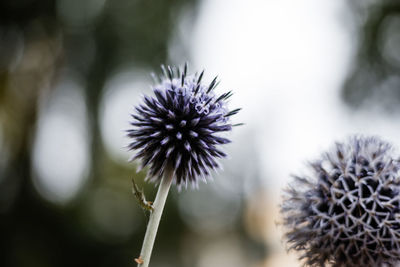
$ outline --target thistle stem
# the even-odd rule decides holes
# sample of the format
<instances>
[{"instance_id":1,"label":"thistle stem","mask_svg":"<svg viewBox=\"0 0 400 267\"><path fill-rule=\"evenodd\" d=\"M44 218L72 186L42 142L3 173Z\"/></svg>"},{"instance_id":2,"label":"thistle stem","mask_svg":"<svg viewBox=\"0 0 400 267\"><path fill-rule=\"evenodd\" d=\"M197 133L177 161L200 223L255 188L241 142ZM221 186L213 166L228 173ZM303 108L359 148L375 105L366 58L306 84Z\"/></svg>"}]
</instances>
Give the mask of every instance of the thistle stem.
<instances>
[{"instance_id":1,"label":"thistle stem","mask_svg":"<svg viewBox=\"0 0 400 267\"><path fill-rule=\"evenodd\" d=\"M138 267L148 267L157 232L160 221L165 204L169 191L173 178L173 171L167 170L165 174L160 183L156 197L153 205L154 211L151 213L143 243L142 248L140 255L143 262L138 264Z\"/></svg>"}]
</instances>

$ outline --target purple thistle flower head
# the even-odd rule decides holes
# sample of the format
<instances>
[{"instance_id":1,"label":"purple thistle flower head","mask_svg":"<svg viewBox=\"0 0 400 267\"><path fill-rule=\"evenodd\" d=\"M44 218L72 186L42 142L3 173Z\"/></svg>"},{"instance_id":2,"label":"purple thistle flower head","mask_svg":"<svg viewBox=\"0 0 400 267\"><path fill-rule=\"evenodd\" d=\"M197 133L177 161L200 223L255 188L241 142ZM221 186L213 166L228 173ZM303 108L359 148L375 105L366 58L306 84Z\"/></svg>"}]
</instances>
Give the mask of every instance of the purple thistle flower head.
<instances>
[{"instance_id":1,"label":"purple thistle flower head","mask_svg":"<svg viewBox=\"0 0 400 267\"><path fill-rule=\"evenodd\" d=\"M285 236L290 248L301 252L301 258L306 266L396 266L400 261L400 164L398 159L393 158L393 150L391 145L375 137L361 137L357 136L350 138L346 143L337 143L333 150L326 153L317 161L310 163L311 172L309 176L294 176L294 183L287 189L281 209L284 224L287 229Z\"/></svg>"},{"instance_id":2,"label":"purple thistle flower head","mask_svg":"<svg viewBox=\"0 0 400 267\"><path fill-rule=\"evenodd\" d=\"M137 106L131 124L133 128L128 130L128 136L133 139L128 148L138 151L132 159L141 159L141 167L150 166L147 178L158 183L167 168L173 170L175 175L175 182L179 187L183 185L187 186L188 182L196 186L199 178L205 180L210 174L210 170L214 170L219 168L218 158L222 158L226 156L219 146L229 143L229 139L222 137L219 133L231 131L233 125L230 122L230 117L238 113L239 109L228 111L226 100L232 96L231 91L217 96L213 91L217 84L217 77L208 85L201 83L203 73L191 75L187 75L187 65L181 70L162 66L164 74L153 88L154 96L144 96L143 103Z\"/></svg>"}]
</instances>

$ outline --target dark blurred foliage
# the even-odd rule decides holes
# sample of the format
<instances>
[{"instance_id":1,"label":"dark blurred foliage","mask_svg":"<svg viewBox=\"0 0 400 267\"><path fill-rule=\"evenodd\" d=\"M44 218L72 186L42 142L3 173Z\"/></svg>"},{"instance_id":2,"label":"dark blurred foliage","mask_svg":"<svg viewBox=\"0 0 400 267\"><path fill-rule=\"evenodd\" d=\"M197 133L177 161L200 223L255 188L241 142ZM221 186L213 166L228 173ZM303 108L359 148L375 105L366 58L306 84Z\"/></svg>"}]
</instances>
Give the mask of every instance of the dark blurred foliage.
<instances>
[{"instance_id":1,"label":"dark blurred foliage","mask_svg":"<svg viewBox=\"0 0 400 267\"><path fill-rule=\"evenodd\" d=\"M94 193L105 189L110 199L114 200L122 195L129 199L132 209L137 206L130 192L130 178L135 171L112 161L104 151L99 128L99 105L105 81L119 66L132 64L144 67L158 68L159 64L167 61L167 45L179 14L184 9L195 9L195 0L115 0L111 1L47 0L1 0L0 5L0 120L3 131L0 158L4 164L0 166L0 267L36 266L132 266L134 254L139 251L145 228L145 216L140 214L140 229L126 239L117 242L115 238L96 237L93 233L93 227L87 217L85 205ZM34 188L32 180L32 148L38 116L39 101L51 93L62 69L75 70L85 81L84 91L89 119L90 153L89 179L76 200L65 206L59 206L44 200ZM168 227L160 230L160 243L153 252L161 258L168 252L169 266L179 266L178 250L168 245L177 243L178 234L186 230L177 213L177 207L171 204L167 208L171 220ZM115 186L111 179L121 180L121 186ZM146 189L151 192L152 186ZM113 220L122 218L109 218Z\"/></svg>"},{"instance_id":2,"label":"dark blurred foliage","mask_svg":"<svg viewBox=\"0 0 400 267\"><path fill-rule=\"evenodd\" d=\"M400 106L400 1L396 0L376 0L364 1L354 0L349 2L352 9L352 18L356 23L356 57L352 69L344 86L342 93L343 97L347 103L354 107L362 107L367 108L373 103L379 104L385 109L390 112L398 111Z\"/></svg>"}]
</instances>

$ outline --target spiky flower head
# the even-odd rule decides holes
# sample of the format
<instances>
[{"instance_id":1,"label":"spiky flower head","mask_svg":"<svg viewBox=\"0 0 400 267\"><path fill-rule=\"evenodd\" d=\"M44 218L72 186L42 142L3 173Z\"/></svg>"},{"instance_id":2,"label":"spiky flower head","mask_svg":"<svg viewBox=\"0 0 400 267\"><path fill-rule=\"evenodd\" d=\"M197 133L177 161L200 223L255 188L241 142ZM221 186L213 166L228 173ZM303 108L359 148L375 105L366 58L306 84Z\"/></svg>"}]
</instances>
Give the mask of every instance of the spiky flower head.
<instances>
[{"instance_id":1,"label":"spiky flower head","mask_svg":"<svg viewBox=\"0 0 400 267\"><path fill-rule=\"evenodd\" d=\"M229 118L237 113L239 109L229 111L227 107L227 101L232 95L231 91L219 95L215 94L214 89L217 85L217 77L208 85L201 83L204 71L199 74L187 75L187 65L181 70L162 66L164 75L156 79L157 83L153 88L154 96L144 96L143 103L137 106L131 124L133 128L128 131L128 136L134 140L129 144L129 149L138 151L132 159L140 159L142 167L149 166L148 178L157 183L167 168L174 171L175 177L174 181L179 187L183 185L187 186L188 182L196 186L199 178L205 180L210 174L210 170L214 170L219 168L218 158L222 158L226 156L219 146L229 143L229 139L220 135L223 132L231 131L232 125Z\"/></svg>"},{"instance_id":2,"label":"spiky flower head","mask_svg":"<svg viewBox=\"0 0 400 267\"><path fill-rule=\"evenodd\" d=\"M393 266L400 261L400 167L398 159L393 158L393 150L391 145L375 137L361 137L357 136L351 138L344 143L336 143L334 149L322 155L320 159L309 164L311 171L310 176L294 176L294 182L287 189L281 209L284 224L287 229L285 236L290 248L301 252L301 258L306 266Z\"/></svg>"}]
</instances>

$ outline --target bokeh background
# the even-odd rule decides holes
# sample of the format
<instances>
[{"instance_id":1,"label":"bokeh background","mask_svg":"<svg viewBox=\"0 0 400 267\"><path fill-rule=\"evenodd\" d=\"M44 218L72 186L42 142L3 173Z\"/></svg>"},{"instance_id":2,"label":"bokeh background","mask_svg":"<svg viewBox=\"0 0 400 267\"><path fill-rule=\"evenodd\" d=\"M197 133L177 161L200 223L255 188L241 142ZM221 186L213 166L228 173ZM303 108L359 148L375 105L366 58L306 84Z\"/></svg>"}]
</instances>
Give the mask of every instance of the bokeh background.
<instances>
[{"instance_id":1,"label":"bokeh background","mask_svg":"<svg viewBox=\"0 0 400 267\"><path fill-rule=\"evenodd\" d=\"M239 267L300 266L295 255L286 253L279 224L279 206L281 190L290 179L290 173L302 173L306 161L316 158L322 150L328 149L335 140L341 140L354 133L378 135L400 147L400 2L396 0L343 0L331 1L309 0L249 0L1 0L0 5L0 267L98 266L136 266L133 259L138 256L145 230L147 218L132 195L130 179L134 176L149 198L153 198L156 190L155 185L143 183L144 171L136 173L136 165L127 161L132 154L125 147L129 142L123 132L128 128L129 114L142 95L151 92L150 72L159 72L160 63L181 65L188 60L192 72L205 68L208 81L218 74L221 80L219 91L232 89L235 93L230 106L244 108L235 120L247 125L235 128L231 136L234 142L227 147L230 158L223 161L224 170L214 175L214 183L200 184L200 190L179 191L172 189L160 227L151 265L157 267Z\"/></svg>"}]
</instances>

